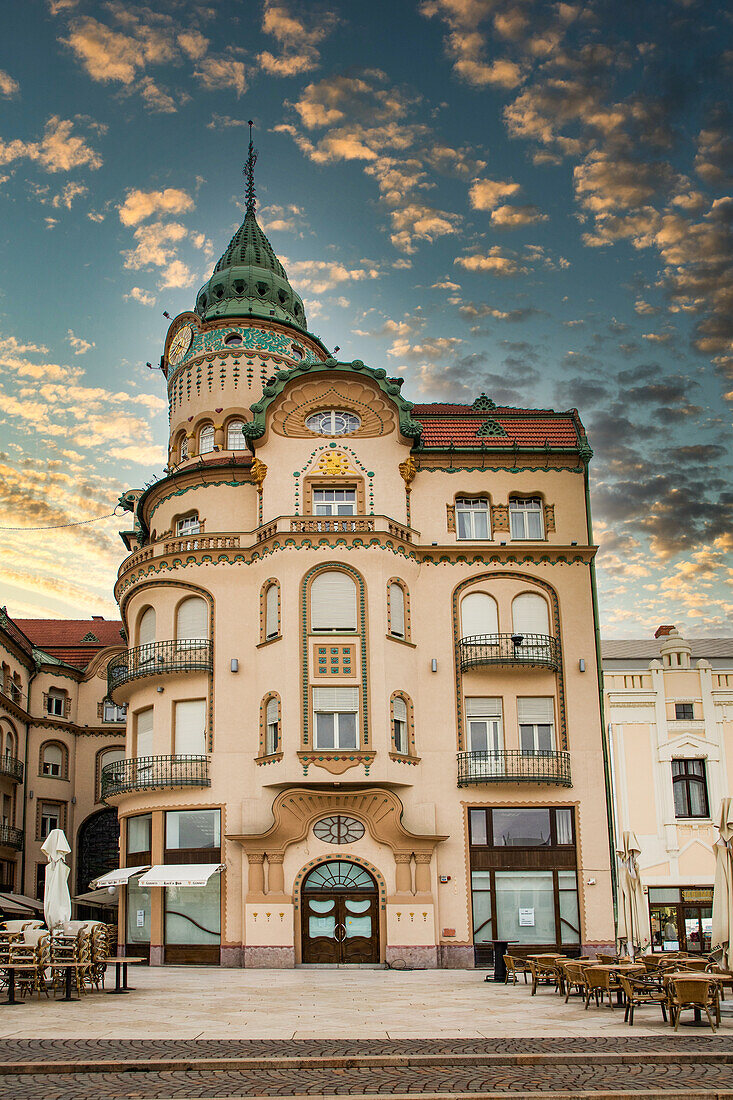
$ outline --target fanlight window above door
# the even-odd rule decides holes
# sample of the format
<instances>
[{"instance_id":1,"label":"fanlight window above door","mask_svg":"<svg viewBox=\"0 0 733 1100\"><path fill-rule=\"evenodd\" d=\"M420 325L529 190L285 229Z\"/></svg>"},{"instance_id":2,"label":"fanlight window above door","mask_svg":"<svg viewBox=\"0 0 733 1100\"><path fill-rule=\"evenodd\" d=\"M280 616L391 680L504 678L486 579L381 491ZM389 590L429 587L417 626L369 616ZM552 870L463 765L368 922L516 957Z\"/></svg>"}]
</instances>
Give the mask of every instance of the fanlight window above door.
<instances>
[{"instance_id":1,"label":"fanlight window above door","mask_svg":"<svg viewBox=\"0 0 733 1100\"><path fill-rule=\"evenodd\" d=\"M363 868L347 861L340 860L328 862L317 867L309 874L304 882L303 889L310 891L365 891L376 892L376 885L370 874Z\"/></svg>"},{"instance_id":2,"label":"fanlight window above door","mask_svg":"<svg viewBox=\"0 0 733 1100\"><path fill-rule=\"evenodd\" d=\"M313 830L316 837L328 843L337 844L353 843L361 839L365 832L364 825L356 819L342 815L333 815L319 820L315 824Z\"/></svg>"}]
</instances>

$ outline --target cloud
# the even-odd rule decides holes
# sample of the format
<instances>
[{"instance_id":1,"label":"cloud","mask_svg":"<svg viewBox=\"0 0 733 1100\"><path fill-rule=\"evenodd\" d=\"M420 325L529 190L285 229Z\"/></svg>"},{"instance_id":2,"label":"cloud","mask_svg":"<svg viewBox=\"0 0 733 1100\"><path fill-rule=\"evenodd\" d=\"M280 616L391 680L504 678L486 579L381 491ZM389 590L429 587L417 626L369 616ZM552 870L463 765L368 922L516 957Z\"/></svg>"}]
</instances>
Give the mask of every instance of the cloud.
<instances>
[{"instance_id":1,"label":"cloud","mask_svg":"<svg viewBox=\"0 0 733 1100\"><path fill-rule=\"evenodd\" d=\"M511 229L518 228L548 220L548 216L544 214L535 206L530 204L521 206L502 205L493 210L491 216L492 225L501 228Z\"/></svg>"},{"instance_id":2,"label":"cloud","mask_svg":"<svg viewBox=\"0 0 733 1100\"><path fill-rule=\"evenodd\" d=\"M486 211L494 210L499 204L501 200L516 195L521 189L519 184L504 181L484 179L478 179L473 181L469 191L469 201L472 208L477 210Z\"/></svg>"},{"instance_id":3,"label":"cloud","mask_svg":"<svg viewBox=\"0 0 733 1100\"><path fill-rule=\"evenodd\" d=\"M67 329L67 339L73 350L75 355L82 355L96 346L94 342L87 341L82 338L78 337L73 333L72 329Z\"/></svg>"},{"instance_id":4,"label":"cloud","mask_svg":"<svg viewBox=\"0 0 733 1100\"><path fill-rule=\"evenodd\" d=\"M357 282L379 278L380 273L377 266L366 260L362 261L362 266L349 268L337 261L290 261L283 257L283 262L293 283L317 295L333 289L346 282Z\"/></svg>"},{"instance_id":5,"label":"cloud","mask_svg":"<svg viewBox=\"0 0 733 1100\"><path fill-rule=\"evenodd\" d=\"M145 306L151 307L155 305L156 301L156 296L142 288L136 287L132 287L128 294L123 295L125 300L134 300Z\"/></svg>"},{"instance_id":6,"label":"cloud","mask_svg":"<svg viewBox=\"0 0 733 1100\"><path fill-rule=\"evenodd\" d=\"M243 62L225 58L206 57L199 60L193 74L204 90L211 91L222 89L232 89L239 98L248 88L245 66Z\"/></svg>"},{"instance_id":7,"label":"cloud","mask_svg":"<svg viewBox=\"0 0 733 1100\"><path fill-rule=\"evenodd\" d=\"M201 32L194 30L190 30L178 34L177 39L178 44L186 55L193 60L198 60L204 56L208 49L209 41Z\"/></svg>"},{"instance_id":8,"label":"cloud","mask_svg":"<svg viewBox=\"0 0 733 1100\"><path fill-rule=\"evenodd\" d=\"M455 258L454 263L463 267L469 271L489 274L499 277L511 277L528 274L530 268L515 257L503 254L498 246L492 246L486 254L476 254Z\"/></svg>"},{"instance_id":9,"label":"cloud","mask_svg":"<svg viewBox=\"0 0 733 1100\"><path fill-rule=\"evenodd\" d=\"M501 310L484 303L479 304L465 303L458 308L459 314L467 320L476 320L484 318L491 318L495 320L512 323L521 323L533 316L539 315L541 311L535 307L529 306L516 308L511 310Z\"/></svg>"},{"instance_id":10,"label":"cloud","mask_svg":"<svg viewBox=\"0 0 733 1100\"><path fill-rule=\"evenodd\" d=\"M0 95L10 98L18 94L20 87L17 81L10 76L6 71L0 69Z\"/></svg>"},{"instance_id":11,"label":"cloud","mask_svg":"<svg viewBox=\"0 0 733 1100\"><path fill-rule=\"evenodd\" d=\"M130 34L117 31L90 16L74 17L70 22L68 37L60 40L70 48L87 73L93 80L105 83L114 82L130 85L148 64L174 61L177 52L169 33L159 27L143 23L132 15L125 21Z\"/></svg>"},{"instance_id":12,"label":"cloud","mask_svg":"<svg viewBox=\"0 0 733 1100\"><path fill-rule=\"evenodd\" d=\"M269 51L260 52L257 59L262 69L270 76L289 77L311 71L317 67L321 59L317 45L330 34L336 23L335 14L325 11L313 13L313 25L309 26L283 3L272 0L265 0L263 11L262 31L276 39L281 51L277 56Z\"/></svg>"},{"instance_id":13,"label":"cloud","mask_svg":"<svg viewBox=\"0 0 733 1100\"><path fill-rule=\"evenodd\" d=\"M229 130L235 127L244 127L248 125L247 120L236 119L229 116L221 115L214 113L211 119L207 124L207 129L218 130Z\"/></svg>"},{"instance_id":14,"label":"cloud","mask_svg":"<svg viewBox=\"0 0 733 1100\"><path fill-rule=\"evenodd\" d=\"M101 155L88 144L85 139L74 133L74 123L70 120L64 120L56 116L51 116L45 125L43 137L38 141L25 142L19 139L5 142L0 138L0 165L9 164L17 160L27 159L37 163L50 173L65 172L84 166L94 169L100 168L103 162Z\"/></svg>"},{"instance_id":15,"label":"cloud","mask_svg":"<svg viewBox=\"0 0 733 1100\"><path fill-rule=\"evenodd\" d=\"M194 201L184 189L169 188L159 191L144 191L137 189L128 190L125 200L119 208L119 217L123 225L128 226L137 225L154 214L166 214L179 215L194 209Z\"/></svg>"},{"instance_id":16,"label":"cloud","mask_svg":"<svg viewBox=\"0 0 733 1100\"><path fill-rule=\"evenodd\" d=\"M174 288L184 288L192 285L196 276L183 261L176 259L167 264L161 273L161 278L158 284L159 289Z\"/></svg>"},{"instance_id":17,"label":"cloud","mask_svg":"<svg viewBox=\"0 0 733 1100\"><path fill-rule=\"evenodd\" d=\"M176 222L164 223L159 221L146 225L141 225L134 231L134 237L137 243L134 249L123 252L125 259L124 266L129 269L138 270L149 265L163 267L175 260L175 245L187 236L188 232L182 224Z\"/></svg>"},{"instance_id":18,"label":"cloud","mask_svg":"<svg viewBox=\"0 0 733 1100\"><path fill-rule=\"evenodd\" d=\"M259 221L264 231L271 231L292 232L301 233L305 223L302 207L292 204L286 206L272 205L259 208Z\"/></svg>"}]
</instances>

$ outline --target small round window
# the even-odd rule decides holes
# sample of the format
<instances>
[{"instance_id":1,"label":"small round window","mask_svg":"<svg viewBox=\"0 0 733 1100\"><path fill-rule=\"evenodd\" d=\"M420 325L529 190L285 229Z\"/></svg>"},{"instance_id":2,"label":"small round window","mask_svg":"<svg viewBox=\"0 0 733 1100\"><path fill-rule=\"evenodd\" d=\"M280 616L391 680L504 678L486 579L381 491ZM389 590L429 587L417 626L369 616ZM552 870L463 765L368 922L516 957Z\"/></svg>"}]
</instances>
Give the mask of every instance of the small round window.
<instances>
[{"instance_id":1,"label":"small round window","mask_svg":"<svg viewBox=\"0 0 733 1100\"><path fill-rule=\"evenodd\" d=\"M314 826L314 835L319 839L332 844L341 844L352 843L359 840L364 836L365 830L363 824L356 819L342 815L334 815L319 820Z\"/></svg>"},{"instance_id":2,"label":"small round window","mask_svg":"<svg viewBox=\"0 0 733 1100\"><path fill-rule=\"evenodd\" d=\"M359 417L350 412L335 410L329 410L314 414L306 419L306 427L313 432L325 435L340 435L352 433L358 430L361 424Z\"/></svg>"},{"instance_id":3,"label":"small round window","mask_svg":"<svg viewBox=\"0 0 733 1100\"><path fill-rule=\"evenodd\" d=\"M300 361L305 358L305 354L303 348L296 344L293 344L291 350L290 354L293 359Z\"/></svg>"},{"instance_id":4,"label":"small round window","mask_svg":"<svg viewBox=\"0 0 733 1100\"><path fill-rule=\"evenodd\" d=\"M224 340L224 344L227 346L240 346L243 342L241 334L234 332L227 335Z\"/></svg>"}]
</instances>

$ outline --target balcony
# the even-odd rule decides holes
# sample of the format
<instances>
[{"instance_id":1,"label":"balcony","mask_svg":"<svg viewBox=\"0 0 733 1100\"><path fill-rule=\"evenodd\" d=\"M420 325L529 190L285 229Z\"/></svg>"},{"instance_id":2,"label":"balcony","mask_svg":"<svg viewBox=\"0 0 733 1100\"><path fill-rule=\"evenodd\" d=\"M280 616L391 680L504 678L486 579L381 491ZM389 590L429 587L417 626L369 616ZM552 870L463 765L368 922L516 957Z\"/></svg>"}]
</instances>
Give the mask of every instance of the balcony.
<instances>
[{"instance_id":1,"label":"balcony","mask_svg":"<svg viewBox=\"0 0 733 1100\"><path fill-rule=\"evenodd\" d=\"M23 831L6 824L0 824L0 847L10 848L19 851L23 850Z\"/></svg>"},{"instance_id":2,"label":"balcony","mask_svg":"<svg viewBox=\"0 0 733 1100\"><path fill-rule=\"evenodd\" d=\"M191 787L209 787L208 756L181 754L177 755L139 757L113 762L103 767L101 775L101 794L103 799L130 792L159 789Z\"/></svg>"},{"instance_id":3,"label":"balcony","mask_svg":"<svg viewBox=\"0 0 733 1100\"><path fill-rule=\"evenodd\" d=\"M116 689L133 680L148 676L197 670L211 671L213 666L211 641L194 639L192 640L173 640L150 643L132 649L111 659L107 668L108 690L109 695Z\"/></svg>"},{"instance_id":4,"label":"balcony","mask_svg":"<svg viewBox=\"0 0 733 1100\"><path fill-rule=\"evenodd\" d=\"M565 751L524 752L517 750L464 751L457 755L458 767L458 788L474 784L495 783L528 783L568 787L572 785L570 773L570 754Z\"/></svg>"},{"instance_id":5,"label":"balcony","mask_svg":"<svg viewBox=\"0 0 733 1100\"><path fill-rule=\"evenodd\" d=\"M0 776L4 776L8 777L15 782L20 783L23 781L24 765L22 761L8 754L0 757Z\"/></svg>"},{"instance_id":6,"label":"balcony","mask_svg":"<svg viewBox=\"0 0 733 1100\"><path fill-rule=\"evenodd\" d=\"M554 637L541 634L490 634L465 637L458 642L461 671L484 666L499 666L519 668L541 668L557 671L560 661L560 649L558 641Z\"/></svg>"}]
</instances>

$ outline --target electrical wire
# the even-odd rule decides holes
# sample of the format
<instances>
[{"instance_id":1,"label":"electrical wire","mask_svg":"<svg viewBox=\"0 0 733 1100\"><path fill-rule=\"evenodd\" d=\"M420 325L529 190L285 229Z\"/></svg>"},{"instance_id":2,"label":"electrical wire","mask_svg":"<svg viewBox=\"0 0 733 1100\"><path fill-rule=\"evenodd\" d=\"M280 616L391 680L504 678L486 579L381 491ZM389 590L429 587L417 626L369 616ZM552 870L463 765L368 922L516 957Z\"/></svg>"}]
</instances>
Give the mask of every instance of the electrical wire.
<instances>
[{"instance_id":1,"label":"electrical wire","mask_svg":"<svg viewBox=\"0 0 733 1100\"><path fill-rule=\"evenodd\" d=\"M44 531L81 526L97 522L114 517L118 517L118 514L115 510L113 513L87 520L47 526L33 527L22 527L0 526L0 531Z\"/></svg>"}]
</instances>

